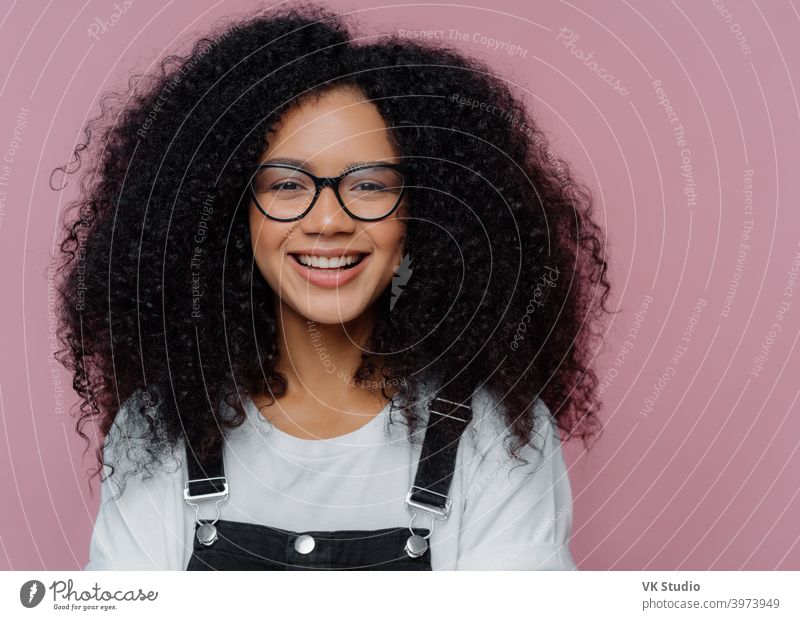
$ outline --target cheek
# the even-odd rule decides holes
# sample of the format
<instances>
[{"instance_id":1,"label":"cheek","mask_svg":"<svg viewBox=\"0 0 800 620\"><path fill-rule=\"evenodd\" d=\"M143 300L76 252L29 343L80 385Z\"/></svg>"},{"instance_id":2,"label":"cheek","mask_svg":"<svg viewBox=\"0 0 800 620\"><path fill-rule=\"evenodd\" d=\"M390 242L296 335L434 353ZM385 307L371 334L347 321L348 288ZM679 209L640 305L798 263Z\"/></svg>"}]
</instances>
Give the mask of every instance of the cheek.
<instances>
[{"instance_id":1,"label":"cheek","mask_svg":"<svg viewBox=\"0 0 800 620\"><path fill-rule=\"evenodd\" d=\"M282 244L286 237L286 224L281 224L267 219L253 207L250 212L249 224L252 248L256 263L264 277L269 280L268 275L270 269L274 268L276 272L279 268L279 261L274 259L280 254Z\"/></svg>"},{"instance_id":2,"label":"cheek","mask_svg":"<svg viewBox=\"0 0 800 620\"><path fill-rule=\"evenodd\" d=\"M393 268L399 263L403 253L403 243L406 230L404 222L397 220L386 222L385 227L375 231L372 236L377 250L383 258L383 270L390 279L393 274Z\"/></svg>"}]
</instances>

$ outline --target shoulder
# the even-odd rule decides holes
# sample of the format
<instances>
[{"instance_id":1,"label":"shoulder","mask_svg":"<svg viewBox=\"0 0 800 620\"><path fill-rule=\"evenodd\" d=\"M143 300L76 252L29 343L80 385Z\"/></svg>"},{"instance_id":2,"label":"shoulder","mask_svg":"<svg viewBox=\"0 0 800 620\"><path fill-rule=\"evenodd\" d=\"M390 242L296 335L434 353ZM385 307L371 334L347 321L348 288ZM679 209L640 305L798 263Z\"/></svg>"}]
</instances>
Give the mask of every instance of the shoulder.
<instances>
[{"instance_id":1,"label":"shoulder","mask_svg":"<svg viewBox=\"0 0 800 620\"><path fill-rule=\"evenodd\" d=\"M143 439L140 409L143 394L137 393L123 403L105 440L104 451L104 477L101 482L100 502L91 538L89 558L85 570L164 570L180 568L185 535L181 489L183 483L181 463L178 459L161 457L153 462L150 458L151 447Z\"/></svg>"},{"instance_id":2,"label":"shoulder","mask_svg":"<svg viewBox=\"0 0 800 620\"><path fill-rule=\"evenodd\" d=\"M549 409L540 398L524 414L534 417L533 434L530 442L518 450L519 459L515 459L507 450L508 431L496 403L484 392L473 397L473 425L468 431L461 458L462 471L461 498L462 516L459 537L458 569L572 569L575 565L567 546L572 524L572 492L556 423Z\"/></svg>"}]
</instances>

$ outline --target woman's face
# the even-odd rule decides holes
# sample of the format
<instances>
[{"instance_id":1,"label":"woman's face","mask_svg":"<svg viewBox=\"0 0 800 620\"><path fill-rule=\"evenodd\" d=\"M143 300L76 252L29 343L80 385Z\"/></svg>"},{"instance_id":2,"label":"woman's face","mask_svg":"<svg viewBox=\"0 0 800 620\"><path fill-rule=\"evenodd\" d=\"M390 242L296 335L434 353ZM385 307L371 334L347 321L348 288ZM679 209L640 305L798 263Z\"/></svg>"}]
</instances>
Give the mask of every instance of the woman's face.
<instances>
[{"instance_id":1,"label":"woman's face","mask_svg":"<svg viewBox=\"0 0 800 620\"><path fill-rule=\"evenodd\" d=\"M326 187L321 192L311 211L297 222L281 222L268 219L252 200L249 209L249 222L255 261L265 279L285 304L305 318L322 324L343 323L355 319L371 306L391 282L395 266L401 263L405 225L403 220L404 204L383 220L368 222L353 219L343 210L331 188ZM357 91L337 87L292 109L283 116L268 137L269 147L260 159L260 163L292 163L319 177L336 177L354 164L370 162L399 163L399 154L389 141L386 125L375 105L366 101ZM325 267L318 257L334 257L353 254L362 255L361 261L350 269ZM304 266L308 255L317 256L311 261L318 266Z\"/></svg>"}]
</instances>

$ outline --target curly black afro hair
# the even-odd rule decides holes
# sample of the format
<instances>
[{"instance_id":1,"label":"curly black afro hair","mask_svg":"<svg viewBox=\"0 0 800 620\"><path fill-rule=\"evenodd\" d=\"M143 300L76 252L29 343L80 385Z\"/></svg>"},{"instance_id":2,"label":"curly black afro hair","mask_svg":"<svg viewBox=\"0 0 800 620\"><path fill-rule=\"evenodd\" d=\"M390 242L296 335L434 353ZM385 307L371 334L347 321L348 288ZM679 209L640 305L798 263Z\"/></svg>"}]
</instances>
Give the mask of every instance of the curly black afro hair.
<instances>
[{"instance_id":1,"label":"curly black afro hair","mask_svg":"<svg viewBox=\"0 0 800 620\"><path fill-rule=\"evenodd\" d=\"M203 457L221 450L223 432L245 422L244 396L271 392L279 399L287 382L275 369L278 353L271 290L254 263L247 217L245 169L267 148L267 133L284 112L308 97L337 86L355 87L377 106L406 165L410 187L406 241L414 266L425 265L410 280L389 313L391 286L379 300L381 311L368 349L382 356L384 377L398 387L401 403L417 401L424 376L489 390L509 432L506 447L513 456L533 439L534 419L525 413L541 397L566 437L581 437L585 443L599 431L597 377L589 366L609 292L603 232L592 219L592 200L562 159L556 158L520 98L482 63L444 46L384 36L357 41L343 18L317 6L297 5L236 21L197 41L187 55L166 57L152 74L130 80L130 91L105 95L99 116L89 123L71 164L56 170L69 175L82 168L79 197L68 207L58 261L60 304L59 359L74 375L73 385L81 400L76 431L88 441L82 427L91 419L106 437L122 404L137 393L146 395L134 409L145 424L149 465L184 439ZM411 428L419 422L413 407L402 407ZM370 361L365 354L359 376L368 375Z\"/></svg>"}]
</instances>

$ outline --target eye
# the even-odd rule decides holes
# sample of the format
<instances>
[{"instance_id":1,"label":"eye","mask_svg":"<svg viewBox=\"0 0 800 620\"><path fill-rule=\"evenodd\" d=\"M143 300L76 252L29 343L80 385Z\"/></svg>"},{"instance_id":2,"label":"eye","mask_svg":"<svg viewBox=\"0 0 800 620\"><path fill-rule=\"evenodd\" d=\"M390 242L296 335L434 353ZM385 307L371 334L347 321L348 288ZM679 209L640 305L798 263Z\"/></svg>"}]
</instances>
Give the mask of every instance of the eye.
<instances>
[{"instance_id":1,"label":"eye","mask_svg":"<svg viewBox=\"0 0 800 620\"><path fill-rule=\"evenodd\" d=\"M282 190L289 191L296 191L304 189L299 183L295 181L288 180L273 184L269 189L272 191L278 191Z\"/></svg>"},{"instance_id":2,"label":"eye","mask_svg":"<svg viewBox=\"0 0 800 620\"><path fill-rule=\"evenodd\" d=\"M388 195L397 196L403 188L403 178L397 171L392 168L380 166L372 166L359 170L355 170L347 175L344 182L344 191L352 197L361 200L384 200Z\"/></svg>"},{"instance_id":3,"label":"eye","mask_svg":"<svg viewBox=\"0 0 800 620\"><path fill-rule=\"evenodd\" d=\"M285 196L313 191L313 181L301 172L289 169L275 167L262 169L256 176L254 180L254 186L257 192L262 192Z\"/></svg>"},{"instance_id":4,"label":"eye","mask_svg":"<svg viewBox=\"0 0 800 620\"><path fill-rule=\"evenodd\" d=\"M387 188L384 185L376 182L370 181L362 181L355 184L351 189L354 191L370 192L381 191Z\"/></svg>"}]
</instances>

